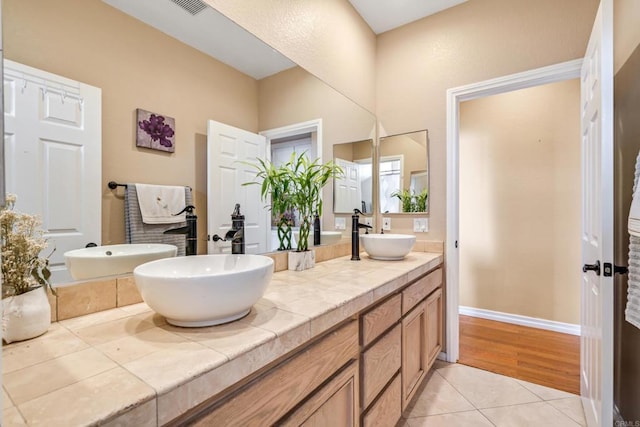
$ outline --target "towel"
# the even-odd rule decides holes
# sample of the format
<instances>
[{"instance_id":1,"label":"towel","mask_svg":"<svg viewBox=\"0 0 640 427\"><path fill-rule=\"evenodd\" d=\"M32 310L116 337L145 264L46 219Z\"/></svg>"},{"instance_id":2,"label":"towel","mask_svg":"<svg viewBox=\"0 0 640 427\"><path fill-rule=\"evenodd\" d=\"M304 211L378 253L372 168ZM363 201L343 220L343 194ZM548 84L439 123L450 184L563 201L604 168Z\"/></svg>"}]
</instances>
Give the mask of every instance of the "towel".
<instances>
[{"instance_id":1,"label":"towel","mask_svg":"<svg viewBox=\"0 0 640 427\"><path fill-rule=\"evenodd\" d=\"M127 243L159 243L174 244L178 249L177 256L185 256L186 237L183 235L163 234L165 230L186 226L186 222L171 224L146 224L143 222L137 196L137 191L134 184L128 184L125 193L125 231ZM186 187L181 187L183 194L183 206L192 204L192 196L190 188Z\"/></svg>"},{"instance_id":2,"label":"towel","mask_svg":"<svg viewBox=\"0 0 640 427\"><path fill-rule=\"evenodd\" d=\"M640 329L640 187L639 183L640 171L640 152L636 160L632 202L629 215L628 228L630 236L629 250L628 277L627 303L625 311L625 320Z\"/></svg>"},{"instance_id":3,"label":"towel","mask_svg":"<svg viewBox=\"0 0 640 427\"><path fill-rule=\"evenodd\" d=\"M137 195L143 222L147 224L174 224L186 221L186 214L175 215L185 207L185 187L141 184L135 184Z\"/></svg>"}]
</instances>

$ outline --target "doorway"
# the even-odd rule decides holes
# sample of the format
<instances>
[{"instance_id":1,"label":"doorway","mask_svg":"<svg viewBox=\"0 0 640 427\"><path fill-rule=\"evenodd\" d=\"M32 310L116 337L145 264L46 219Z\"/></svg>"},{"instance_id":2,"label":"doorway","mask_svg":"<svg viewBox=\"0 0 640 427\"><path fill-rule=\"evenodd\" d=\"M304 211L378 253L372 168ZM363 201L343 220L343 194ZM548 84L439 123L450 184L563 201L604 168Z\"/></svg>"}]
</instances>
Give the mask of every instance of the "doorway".
<instances>
[{"instance_id":1,"label":"doorway","mask_svg":"<svg viewBox=\"0 0 640 427\"><path fill-rule=\"evenodd\" d=\"M459 211L459 110L461 102L488 96L565 80L579 78L582 60L580 59L555 65L462 87L448 90L447 97L447 160L447 237L446 241L447 273L447 285L446 354L448 362L456 362L459 358L459 325L458 312L460 303L459 290Z\"/></svg>"}]
</instances>

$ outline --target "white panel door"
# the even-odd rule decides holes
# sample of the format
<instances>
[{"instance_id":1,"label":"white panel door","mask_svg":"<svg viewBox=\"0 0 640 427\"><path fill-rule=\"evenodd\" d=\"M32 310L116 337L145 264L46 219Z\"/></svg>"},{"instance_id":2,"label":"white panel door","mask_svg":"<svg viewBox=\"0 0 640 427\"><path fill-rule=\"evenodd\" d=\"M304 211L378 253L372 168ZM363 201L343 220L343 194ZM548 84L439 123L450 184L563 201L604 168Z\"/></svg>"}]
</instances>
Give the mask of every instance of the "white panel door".
<instances>
[{"instance_id":1,"label":"white panel door","mask_svg":"<svg viewBox=\"0 0 640 427\"><path fill-rule=\"evenodd\" d=\"M210 120L208 124L208 236L217 234L222 238L231 227L231 215L237 202L241 205L240 211L245 217L245 253L255 254L269 251L267 236L270 234L270 226L267 222L264 204L261 200L259 185L241 185L255 180L255 169L242 163L244 161L255 162L256 158L266 158L266 137L221 123ZM215 242L208 240L208 253L231 253L231 248L229 242Z\"/></svg>"},{"instance_id":2,"label":"white panel door","mask_svg":"<svg viewBox=\"0 0 640 427\"><path fill-rule=\"evenodd\" d=\"M611 426L613 422L613 281L611 269L613 258L613 14L612 0L602 0L598 11L582 67L581 78L582 184L582 255L583 269L581 295L581 395L588 426Z\"/></svg>"},{"instance_id":3,"label":"white panel door","mask_svg":"<svg viewBox=\"0 0 640 427\"><path fill-rule=\"evenodd\" d=\"M342 159L336 158L335 163L343 169L344 175L340 178L335 178L334 183L335 194L334 201L334 212L345 213L352 213L355 208L362 209L362 200L359 164Z\"/></svg>"},{"instance_id":4,"label":"white panel door","mask_svg":"<svg viewBox=\"0 0 640 427\"><path fill-rule=\"evenodd\" d=\"M63 283L72 280L65 266L63 254L69 250L85 247L90 242L101 244L101 89L8 60L4 60L5 156L6 190L17 195L16 210L41 215L49 246L43 255L47 255L55 248L50 260L52 283Z\"/></svg>"}]
</instances>

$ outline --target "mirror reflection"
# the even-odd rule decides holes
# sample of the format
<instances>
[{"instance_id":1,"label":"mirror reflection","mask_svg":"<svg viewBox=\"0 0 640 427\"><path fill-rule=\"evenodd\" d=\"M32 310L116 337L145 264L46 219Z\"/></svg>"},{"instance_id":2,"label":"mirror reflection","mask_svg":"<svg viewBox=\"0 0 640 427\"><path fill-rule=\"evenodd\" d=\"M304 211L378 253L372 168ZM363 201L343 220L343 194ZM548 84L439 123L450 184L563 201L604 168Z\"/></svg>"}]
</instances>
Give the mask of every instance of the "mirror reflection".
<instances>
[{"instance_id":1,"label":"mirror reflection","mask_svg":"<svg viewBox=\"0 0 640 427\"><path fill-rule=\"evenodd\" d=\"M428 136L427 130L413 132L380 138L379 159L379 185L380 213L413 213L417 212L424 213L428 211L429 177Z\"/></svg>"},{"instance_id":2,"label":"mirror reflection","mask_svg":"<svg viewBox=\"0 0 640 427\"><path fill-rule=\"evenodd\" d=\"M359 209L364 213L368 213L372 212L373 177L372 170L372 155L373 141L370 139L367 140L347 143L335 144L333 147L333 161L342 168L345 174L342 177L334 179L334 192L333 196L334 209L334 213L352 213L355 208Z\"/></svg>"},{"instance_id":3,"label":"mirror reflection","mask_svg":"<svg viewBox=\"0 0 640 427\"><path fill-rule=\"evenodd\" d=\"M286 127L315 120L321 123L321 132L302 129L299 134L322 135L315 143L317 157L332 159L334 143L365 140L375 135L375 116L300 67L213 9L207 8L193 16L169 0L103 0L41 2L35 9L22 0L4 0L2 4L4 58L94 87L101 91L98 139L97 164L81 169L92 175L77 179L83 186L58 186L60 195L53 215L43 211L40 201L50 184L29 179L14 180L14 187L6 190L18 194L22 211L40 215L48 221L60 220L60 224L47 223L48 230L59 229L66 235L79 235L65 231L76 230L75 218L86 218L84 231L95 226L92 237L83 236L76 242L68 244L50 234L50 245L57 248L50 259L55 283L71 282L63 257L64 251L81 248L92 241L100 245L125 244L124 190L107 188L108 181L191 187L198 220L198 254L207 253L207 224L210 217L208 189L212 186L207 177L207 123L212 120L257 134L274 129L284 129L282 134L274 136L275 144L287 141ZM175 153L155 151L135 146L137 108L175 118ZM56 107L71 123L81 109L70 91L63 92L49 84L47 99L56 101ZM324 192L323 230L334 230L332 189L329 184ZM35 83L23 84L19 73L16 81L4 86L14 88L13 96L43 92ZM224 220L228 222L236 200L221 198L215 204ZM253 211L242 201L248 222L268 214L262 202L259 210ZM226 52L210 51L209 40L218 40ZM245 65L233 63L234 57L241 57ZM255 44L262 45L262 53L256 53ZM69 168L54 167L46 169L63 171ZM265 223L264 234L272 232ZM215 19L220 20L211 25L207 19ZM82 37L78 37L78 28L82 28ZM173 25L173 30L161 26Z\"/></svg>"}]
</instances>

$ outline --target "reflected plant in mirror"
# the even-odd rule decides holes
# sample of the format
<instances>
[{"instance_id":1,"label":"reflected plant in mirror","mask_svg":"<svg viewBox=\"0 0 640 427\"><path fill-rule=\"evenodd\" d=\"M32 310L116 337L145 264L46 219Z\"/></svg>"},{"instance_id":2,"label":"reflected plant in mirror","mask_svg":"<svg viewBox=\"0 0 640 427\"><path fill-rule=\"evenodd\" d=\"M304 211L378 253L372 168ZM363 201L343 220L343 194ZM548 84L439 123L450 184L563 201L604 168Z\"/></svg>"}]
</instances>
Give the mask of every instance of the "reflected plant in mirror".
<instances>
[{"instance_id":1,"label":"reflected plant in mirror","mask_svg":"<svg viewBox=\"0 0 640 427\"><path fill-rule=\"evenodd\" d=\"M243 186L250 185L261 185L261 197L262 201L271 203L268 207L271 211L272 219L277 225L277 233L279 244L278 251L293 249L291 244L292 232L292 227L295 221L295 217L293 211L293 201L291 198L291 193L293 186L290 176L284 165L278 167L271 161L258 158L255 163L245 163L256 170L256 181L243 183Z\"/></svg>"},{"instance_id":2,"label":"reflected plant in mirror","mask_svg":"<svg viewBox=\"0 0 640 427\"><path fill-rule=\"evenodd\" d=\"M344 213L351 214L356 208L365 213L372 213L373 178L372 167L372 154L373 140L366 140L333 145L333 154L334 162L343 169L344 174L334 180L334 213Z\"/></svg>"},{"instance_id":3,"label":"reflected plant in mirror","mask_svg":"<svg viewBox=\"0 0 640 427\"><path fill-rule=\"evenodd\" d=\"M429 177L428 136L427 130L413 132L380 138L379 163L378 173L379 178L380 213L424 213L428 212Z\"/></svg>"}]
</instances>

